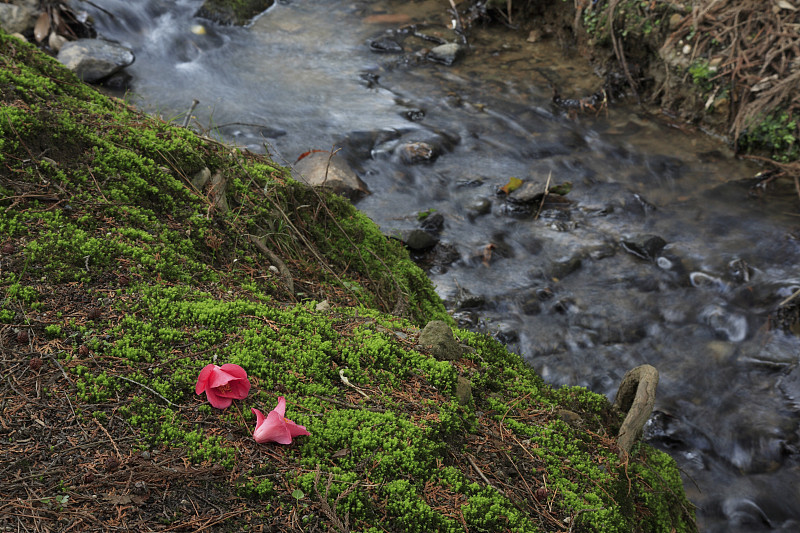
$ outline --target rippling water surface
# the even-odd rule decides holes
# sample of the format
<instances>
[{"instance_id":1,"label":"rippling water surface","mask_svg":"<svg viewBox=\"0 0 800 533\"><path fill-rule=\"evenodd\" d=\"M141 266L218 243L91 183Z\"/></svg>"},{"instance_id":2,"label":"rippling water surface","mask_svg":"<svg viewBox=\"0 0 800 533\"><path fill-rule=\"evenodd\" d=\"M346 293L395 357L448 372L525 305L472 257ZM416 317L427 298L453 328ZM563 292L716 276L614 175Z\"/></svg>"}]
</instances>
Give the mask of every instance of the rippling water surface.
<instances>
[{"instance_id":1,"label":"rippling water surface","mask_svg":"<svg viewBox=\"0 0 800 533\"><path fill-rule=\"evenodd\" d=\"M373 192L357 205L390 233L418 227L417 213L430 210L444 219L438 254L429 275L463 327L488 331L520 353L551 383L585 386L612 397L625 370L646 362L661 372L656 412L646 431L650 442L672 453L684 471L687 492L696 504L703 531L800 531L800 490L797 447L800 382L798 339L768 326L778 304L800 287L800 218L792 190L753 189L756 167L734 159L725 146L697 132L684 132L628 107L570 117L552 105L550 81L577 97L594 91L598 83L581 59L569 55L554 38L535 44L501 28L477 28L470 34L471 53L451 67L425 61L423 48L435 45L416 37L386 31L402 26L377 23L374 15L405 13L426 35L450 36L445 3L351 2L314 0L278 3L246 28L221 27L193 17L200 1L110 0L102 4L115 18L93 10L100 33L135 49L130 98L145 109L180 121L193 99L199 99L195 127L220 131L226 139L290 164L305 150L339 148ZM513 176L530 183L572 184L565 202L514 204L497 191ZM428 141L440 154L433 163L406 164L397 149L412 141ZM405 46L405 54L374 54L366 43L386 35Z\"/></svg>"}]
</instances>

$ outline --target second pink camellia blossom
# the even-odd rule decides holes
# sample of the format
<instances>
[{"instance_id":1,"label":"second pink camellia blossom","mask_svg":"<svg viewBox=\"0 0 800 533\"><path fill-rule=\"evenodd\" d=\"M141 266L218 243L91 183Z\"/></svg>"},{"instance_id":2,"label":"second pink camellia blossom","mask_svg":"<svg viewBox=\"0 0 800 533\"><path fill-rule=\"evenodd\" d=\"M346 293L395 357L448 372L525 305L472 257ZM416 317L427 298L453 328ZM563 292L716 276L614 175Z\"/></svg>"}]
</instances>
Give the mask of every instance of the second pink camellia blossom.
<instances>
[{"instance_id":1,"label":"second pink camellia blossom","mask_svg":"<svg viewBox=\"0 0 800 533\"><path fill-rule=\"evenodd\" d=\"M247 397L251 386L245 370L241 366L234 364L225 364L221 366L209 364L200 371L196 386L196 394L206 393L209 402L214 408L224 409L230 406L233 399L243 399Z\"/></svg>"},{"instance_id":2,"label":"second pink camellia blossom","mask_svg":"<svg viewBox=\"0 0 800 533\"><path fill-rule=\"evenodd\" d=\"M266 418L258 409L252 408L252 412L257 416L257 423L253 435L254 439L259 443L274 442L281 444L291 444L293 437L310 434L303 425L299 425L284 417L286 404L285 399L282 395L278 400L276 408L269 412Z\"/></svg>"}]
</instances>

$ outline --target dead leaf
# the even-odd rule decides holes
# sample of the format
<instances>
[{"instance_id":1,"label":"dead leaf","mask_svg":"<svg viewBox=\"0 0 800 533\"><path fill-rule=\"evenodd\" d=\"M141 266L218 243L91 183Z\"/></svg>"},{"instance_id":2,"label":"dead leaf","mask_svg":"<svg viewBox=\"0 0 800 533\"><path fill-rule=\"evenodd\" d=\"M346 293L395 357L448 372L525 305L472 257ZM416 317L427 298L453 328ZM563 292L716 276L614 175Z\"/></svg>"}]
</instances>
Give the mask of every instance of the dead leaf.
<instances>
[{"instance_id":1,"label":"dead leaf","mask_svg":"<svg viewBox=\"0 0 800 533\"><path fill-rule=\"evenodd\" d=\"M300 155L295 162L296 163L298 162L304 158L314 153L318 153L323 152L330 153L330 152L326 150L322 150L314 149L305 152Z\"/></svg>"},{"instance_id":2,"label":"dead leaf","mask_svg":"<svg viewBox=\"0 0 800 533\"><path fill-rule=\"evenodd\" d=\"M45 11L40 14L35 25L34 30L34 36L36 41L39 42L43 41L49 34L50 30L50 15Z\"/></svg>"},{"instance_id":3,"label":"dead leaf","mask_svg":"<svg viewBox=\"0 0 800 533\"><path fill-rule=\"evenodd\" d=\"M115 505L128 505L132 503L132 499L130 495L106 494L103 499Z\"/></svg>"},{"instance_id":4,"label":"dead leaf","mask_svg":"<svg viewBox=\"0 0 800 533\"><path fill-rule=\"evenodd\" d=\"M482 255L482 262L484 266L489 267L491 260L493 250L497 247L493 243L489 243L483 250Z\"/></svg>"},{"instance_id":5,"label":"dead leaf","mask_svg":"<svg viewBox=\"0 0 800 533\"><path fill-rule=\"evenodd\" d=\"M523 180L515 177L510 177L508 183L499 189L507 195L517 189L523 184Z\"/></svg>"},{"instance_id":6,"label":"dead leaf","mask_svg":"<svg viewBox=\"0 0 800 533\"><path fill-rule=\"evenodd\" d=\"M785 0L778 0L777 4L780 8L785 9L792 10L790 11L795 11L798 9L793 5Z\"/></svg>"},{"instance_id":7,"label":"dead leaf","mask_svg":"<svg viewBox=\"0 0 800 533\"><path fill-rule=\"evenodd\" d=\"M66 25L64 21L59 14L58 10L54 10L52 14L52 22L51 27L56 29L61 33L65 33Z\"/></svg>"},{"instance_id":8,"label":"dead leaf","mask_svg":"<svg viewBox=\"0 0 800 533\"><path fill-rule=\"evenodd\" d=\"M351 452L349 448L343 448L332 454L331 458L337 458L346 456L350 454Z\"/></svg>"}]
</instances>

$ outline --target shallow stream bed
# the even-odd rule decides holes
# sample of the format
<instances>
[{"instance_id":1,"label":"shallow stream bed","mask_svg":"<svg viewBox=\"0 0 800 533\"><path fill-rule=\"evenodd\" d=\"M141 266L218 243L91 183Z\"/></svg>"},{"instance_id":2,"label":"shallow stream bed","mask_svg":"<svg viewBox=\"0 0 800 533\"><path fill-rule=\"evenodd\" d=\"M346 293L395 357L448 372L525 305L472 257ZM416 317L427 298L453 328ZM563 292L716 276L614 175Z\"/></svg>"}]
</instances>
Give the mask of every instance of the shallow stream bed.
<instances>
[{"instance_id":1,"label":"shallow stream bed","mask_svg":"<svg viewBox=\"0 0 800 533\"><path fill-rule=\"evenodd\" d=\"M278 2L246 28L221 27L193 16L201 1L109 0L102 5L114 18L86 3L101 35L131 47L136 55L128 98L146 110L180 121L195 98L194 127L220 133L226 141L269 154L289 166L305 151L338 148L372 192L356 205L392 235L420 227L420 213L428 213L428 227L440 244L426 256L432 280L462 326L492 333L520 354L552 384L582 385L612 398L625 371L647 362L661 373L655 415L646 429L649 442L670 452L684 470L686 491L697 506L702 531L800 531L798 416L800 409L800 340L774 326L777 305L800 288L800 214L796 197L788 186L755 187L758 168L737 159L717 140L619 104L569 113L553 105L551 83L577 98L594 92L600 84L584 61L555 37L527 43L526 35L496 26L476 27L469 33L469 52L449 66L427 59L438 38L453 40L446 2L351 2L318 0ZM549 182L549 189L570 182L568 194L526 198L524 191ZM430 158L409 159L404 147L420 141L433 148ZM514 177L523 180L522 188L508 195L499 190ZM396 45L403 51L375 53L374 49Z\"/></svg>"}]
</instances>

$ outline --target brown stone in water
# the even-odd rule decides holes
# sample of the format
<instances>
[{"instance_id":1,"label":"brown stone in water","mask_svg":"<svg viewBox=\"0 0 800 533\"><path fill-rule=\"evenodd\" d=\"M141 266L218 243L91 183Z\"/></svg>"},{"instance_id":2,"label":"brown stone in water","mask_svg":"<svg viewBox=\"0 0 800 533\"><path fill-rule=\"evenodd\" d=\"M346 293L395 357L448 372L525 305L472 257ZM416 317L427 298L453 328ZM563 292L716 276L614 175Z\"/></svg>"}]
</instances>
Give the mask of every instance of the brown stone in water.
<instances>
[{"instance_id":1,"label":"brown stone in water","mask_svg":"<svg viewBox=\"0 0 800 533\"><path fill-rule=\"evenodd\" d=\"M414 164L434 161L438 155L436 148L431 144L424 142L411 142L401 146L399 149L400 156L403 161L408 164Z\"/></svg>"}]
</instances>

